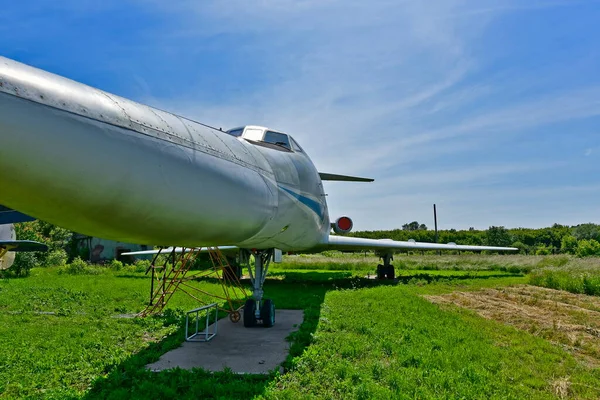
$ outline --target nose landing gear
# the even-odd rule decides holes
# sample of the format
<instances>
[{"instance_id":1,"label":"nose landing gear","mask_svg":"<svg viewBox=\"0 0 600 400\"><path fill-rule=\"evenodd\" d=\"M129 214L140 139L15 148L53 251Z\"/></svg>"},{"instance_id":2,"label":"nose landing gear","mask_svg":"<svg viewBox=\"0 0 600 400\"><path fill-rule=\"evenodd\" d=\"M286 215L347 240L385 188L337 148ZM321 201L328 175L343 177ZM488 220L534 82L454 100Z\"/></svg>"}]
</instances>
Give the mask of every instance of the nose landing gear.
<instances>
[{"instance_id":1,"label":"nose landing gear","mask_svg":"<svg viewBox=\"0 0 600 400\"><path fill-rule=\"evenodd\" d=\"M252 298L247 300L244 306L244 313L243 318L245 327L253 327L260 324L265 327L272 327L275 323L275 309L274 302L270 299L263 299L263 287L266 277L271 259L273 255L273 249L267 250L256 250L251 253L254 255L255 262L254 269L248 262L248 268L253 288L253 294Z\"/></svg>"}]
</instances>

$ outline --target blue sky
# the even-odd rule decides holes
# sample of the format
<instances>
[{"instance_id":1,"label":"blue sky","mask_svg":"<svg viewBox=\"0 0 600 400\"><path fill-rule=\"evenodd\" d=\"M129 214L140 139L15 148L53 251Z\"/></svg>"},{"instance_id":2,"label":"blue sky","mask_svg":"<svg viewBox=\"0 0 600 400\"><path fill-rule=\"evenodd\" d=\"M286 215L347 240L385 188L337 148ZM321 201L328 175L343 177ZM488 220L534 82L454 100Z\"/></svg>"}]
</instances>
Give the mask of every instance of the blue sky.
<instances>
[{"instance_id":1,"label":"blue sky","mask_svg":"<svg viewBox=\"0 0 600 400\"><path fill-rule=\"evenodd\" d=\"M343 0L117 1L64 0L55 2L26 0L4 4L0 19L0 54L105 90L223 128L258 123L288 132L300 142L321 171L375 177L374 184L326 183L331 216L349 215L355 222L355 229L394 229L414 219L432 226L432 203L438 203L440 228L486 228L491 225L538 227L554 224L600 223L600 45L600 2L588 0L509 0L371 1Z\"/></svg>"}]
</instances>

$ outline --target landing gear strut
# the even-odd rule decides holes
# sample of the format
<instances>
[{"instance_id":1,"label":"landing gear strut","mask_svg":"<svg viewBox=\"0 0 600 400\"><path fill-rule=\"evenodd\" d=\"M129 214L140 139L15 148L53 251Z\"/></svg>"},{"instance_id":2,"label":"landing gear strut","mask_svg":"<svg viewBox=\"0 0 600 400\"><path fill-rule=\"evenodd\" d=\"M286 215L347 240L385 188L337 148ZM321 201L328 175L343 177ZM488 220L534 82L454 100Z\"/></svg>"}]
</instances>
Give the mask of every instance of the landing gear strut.
<instances>
[{"instance_id":1,"label":"landing gear strut","mask_svg":"<svg viewBox=\"0 0 600 400\"><path fill-rule=\"evenodd\" d=\"M383 264L379 264L377 267L377 279L395 279L395 273L394 266L390 263L393 258L393 254L384 254L379 257L383 260Z\"/></svg>"},{"instance_id":2,"label":"landing gear strut","mask_svg":"<svg viewBox=\"0 0 600 400\"><path fill-rule=\"evenodd\" d=\"M248 268L252 284L253 295L252 298L247 300L244 307L244 327L254 327L260 323L265 327L272 327L275 322L275 306L271 299L263 299L263 286L268 270L269 265L273 255L273 249L263 250L253 251L255 262L254 269L248 262Z\"/></svg>"}]
</instances>

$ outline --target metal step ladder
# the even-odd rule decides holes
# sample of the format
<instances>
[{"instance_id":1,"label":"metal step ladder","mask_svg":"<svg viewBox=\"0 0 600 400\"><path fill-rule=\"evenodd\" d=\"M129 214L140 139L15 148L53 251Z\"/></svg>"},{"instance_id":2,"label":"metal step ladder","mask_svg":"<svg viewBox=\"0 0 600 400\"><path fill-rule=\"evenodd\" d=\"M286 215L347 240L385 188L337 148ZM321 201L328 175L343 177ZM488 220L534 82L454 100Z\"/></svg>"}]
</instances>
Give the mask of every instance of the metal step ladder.
<instances>
[{"instance_id":1,"label":"metal step ladder","mask_svg":"<svg viewBox=\"0 0 600 400\"><path fill-rule=\"evenodd\" d=\"M206 300L196 296L198 292L224 302L224 306L218 309L227 312L232 322L238 322L241 317L240 311L248 295L241 282L239 274L233 272L233 268L222 253L217 247L207 247L199 249L195 248L183 249L181 253L176 253L174 247L172 252L168 253L158 252L145 274L151 273L150 301L146 308L137 315L143 317L160 313L175 293L180 291L197 300L202 306L207 304ZM222 290L222 295L207 292L191 283L202 279L215 279L220 283ZM211 262L211 268L192 270L198 257L203 253L208 254ZM162 263L157 264L161 254L169 256L163 258Z\"/></svg>"}]
</instances>

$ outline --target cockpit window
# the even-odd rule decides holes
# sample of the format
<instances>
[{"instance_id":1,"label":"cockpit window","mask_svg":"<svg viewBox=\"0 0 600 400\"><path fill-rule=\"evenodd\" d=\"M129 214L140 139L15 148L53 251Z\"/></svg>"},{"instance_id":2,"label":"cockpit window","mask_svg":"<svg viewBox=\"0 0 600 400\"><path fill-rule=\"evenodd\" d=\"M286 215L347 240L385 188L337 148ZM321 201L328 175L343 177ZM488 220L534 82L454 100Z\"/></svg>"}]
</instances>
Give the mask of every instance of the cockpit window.
<instances>
[{"instance_id":1,"label":"cockpit window","mask_svg":"<svg viewBox=\"0 0 600 400\"><path fill-rule=\"evenodd\" d=\"M261 141L263 136L263 130L261 129L247 128L244 133L243 137L246 139L256 141Z\"/></svg>"},{"instance_id":2,"label":"cockpit window","mask_svg":"<svg viewBox=\"0 0 600 400\"><path fill-rule=\"evenodd\" d=\"M233 136L237 137L241 136L244 130L244 128L238 128L240 129L236 129L228 131L227 132L227 133Z\"/></svg>"},{"instance_id":3,"label":"cockpit window","mask_svg":"<svg viewBox=\"0 0 600 400\"><path fill-rule=\"evenodd\" d=\"M289 150L291 150L289 139L287 135L271 131L266 131L264 136L263 141L267 143L270 143L284 147Z\"/></svg>"},{"instance_id":4,"label":"cockpit window","mask_svg":"<svg viewBox=\"0 0 600 400\"><path fill-rule=\"evenodd\" d=\"M299 145L291 136L290 138L291 144L294 151L299 152L303 152L302 148Z\"/></svg>"}]
</instances>

